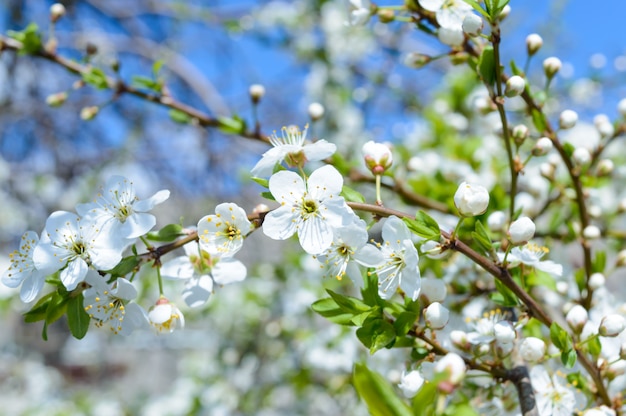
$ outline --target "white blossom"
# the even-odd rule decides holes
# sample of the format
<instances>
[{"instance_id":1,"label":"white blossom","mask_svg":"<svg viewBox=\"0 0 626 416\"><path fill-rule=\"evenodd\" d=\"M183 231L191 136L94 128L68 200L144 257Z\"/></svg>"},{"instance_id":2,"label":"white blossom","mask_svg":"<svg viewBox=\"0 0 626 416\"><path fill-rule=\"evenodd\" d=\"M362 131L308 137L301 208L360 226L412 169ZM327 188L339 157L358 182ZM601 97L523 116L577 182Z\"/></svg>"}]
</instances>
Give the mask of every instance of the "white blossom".
<instances>
[{"instance_id":1,"label":"white blossom","mask_svg":"<svg viewBox=\"0 0 626 416\"><path fill-rule=\"evenodd\" d=\"M212 254L218 254L221 256L231 256L237 253L243 245L243 241L247 234L252 231L253 227L248 219L245 211L237 205L233 203L221 203L215 209L215 215L208 215L199 220L197 227L199 243L202 249Z\"/></svg>"},{"instance_id":2,"label":"white blossom","mask_svg":"<svg viewBox=\"0 0 626 416\"><path fill-rule=\"evenodd\" d=\"M576 397L571 388L567 386L566 381L563 376L556 374L550 376L543 366L534 366L530 372L531 382L534 390L537 403L537 409L540 416L571 416L576 406Z\"/></svg>"},{"instance_id":3,"label":"white blossom","mask_svg":"<svg viewBox=\"0 0 626 416\"><path fill-rule=\"evenodd\" d=\"M170 333L174 331L177 327L184 328L185 321L182 312L172 303L164 297L162 295L157 301L155 305L151 307L148 313L149 322L157 331L159 334L165 332Z\"/></svg>"},{"instance_id":4,"label":"white blossom","mask_svg":"<svg viewBox=\"0 0 626 416\"><path fill-rule=\"evenodd\" d=\"M424 311L424 318L426 323L428 327L435 330L444 328L448 322L449 318L449 312L447 308L446 308L438 302L432 302Z\"/></svg>"},{"instance_id":5,"label":"white blossom","mask_svg":"<svg viewBox=\"0 0 626 416\"><path fill-rule=\"evenodd\" d=\"M39 237L34 231L28 231L22 236L19 249L10 254L10 267L2 274L2 283L8 287L15 288L21 284L20 295L22 302L27 303L33 301L44 286L45 279L47 272L36 269L33 259L33 252L39 241Z\"/></svg>"},{"instance_id":6,"label":"white blossom","mask_svg":"<svg viewBox=\"0 0 626 416\"><path fill-rule=\"evenodd\" d=\"M487 210L489 202L489 194L486 188L482 186L465 182L463 182L458 188L454 196L454 202L459 212L463 216L475 216L483 214Z\"/></svg>"},{"instance_id":7,"label":"white blossom","mask_svg":"<svg viewBox=\"0 0 626 416\"><path fill-rule=\"evenodd\" d=\"M409 372L403 371L401 377L401 382L397 385L402 391L406 398L411 398L415 396L425 382L424 378L422 376L418 370L414 370Z\"/></svg>"},{"instance_id":8,"label":"white blossom","mask_svg":"<svg viewBox=\"0 0 626 416\"><path fill-rule=\"evenodd\" d=\"M526 337L522 342L519 349L520 355L522 359L528 362L533 363L537 362L545 355L546 345L544 341L538 338L534 337Z\"/></svg>"},{"instance_id":9,"label":"white blossom","mask_svg":"<svg viewBox=\"0 0 626 416\"><path fill-rule=\"evenodd\" d=\"M534 237L536 227L534 223L530 218L526 217L521 217L515 221L511 224L508 230L508 235L509 239L513 245L521 245L525 244Z\"/></svg>"}]
</instances>

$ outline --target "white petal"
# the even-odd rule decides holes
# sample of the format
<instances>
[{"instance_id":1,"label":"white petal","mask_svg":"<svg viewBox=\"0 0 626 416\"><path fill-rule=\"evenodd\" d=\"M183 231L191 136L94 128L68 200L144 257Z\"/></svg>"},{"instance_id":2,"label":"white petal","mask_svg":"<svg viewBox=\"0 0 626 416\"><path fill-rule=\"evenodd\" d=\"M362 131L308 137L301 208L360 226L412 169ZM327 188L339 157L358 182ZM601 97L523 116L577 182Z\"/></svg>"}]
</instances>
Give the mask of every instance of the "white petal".
<instances>
[{"instance_id":1,"label":"white petal","mask_svg":"<svg viewBox=\"0 0 626 416\"><path fill-rule=\"evenodd\" d=\"M400 243L404 240L409 239L410 241L410 232L407 227L401 219L395 216L390 216L385 222L383 226L382 233L383 238L385 242L389 243L389 245L395 249L400 249L401 247Z\"/></svg>"},{"instance_id":2,"label":"white petal","mask_svg":"<svg viewBox=\"0 0 626 416\"><path fill-rule=\"evenodd\" d=\"M562 265L549 260L545 261L540 261L534 264L534 267L538 270L558 276L562 276L563 270Z\"/></svg>"},{"instance_id":3,"label":"white petal","mask_svg":"<svg viewBox=\"0 0 626 416\"><path fill-rule=\"evenodd\" d=\"M301 222L300 228L298 231L298 235L301 246L307 253L315 255L323 252L330 247L333 241L333 233L332 228L328 223L328 222L319 218L311 218Z\"/></svg>"},{"instance_id":4,"label":"white petal","mask_svg":"<svg viewBox=\"0 0 626 416\"><path fill-rule=\"evenodd\" d=\"M330 165L326 165L312 172L307 182L309 194L314 198L322 200L332 195L336 196L341 192L343 184L343 178L336 168Z\"/></svg>"},{"instance_id":5,"label":"white petal","mask_svg":"<svg viewBox=\"0 0 626 416\"><path fill-rule=\"evenodd\" d=\"M28 303L34 300L40 292L44 285L45 281L45 276L35 272L29 275L24 281L21 287L20 292L20 298L24 303Z\"/></svg>"},{"instance_id":6,"label":"white petal","mask_svg":"<svg viewBox=\"0 0 626 416\"><path fill-rule=\"evenodd\" d=\"M149 311L148 316L150 321L155 324L162 324L167 321L171 319L173 312L172 304L167 303L163 303L165 304L156 305L153 309Z\"/></svg>"},{"instance_id":7,"label":"white petal","mask_svg":"<svg viewBox=\"0 0 626 416\"><path fill-rule=\"evenodd\" d=\"M82 282L86 275L88 270L88 266L86 262L81 258L76 258L69 262L66 268L62 270L60 274L60 278L67 290L73 290L77 287L78 283Z\"/></svg>"},{"instance_id":8,"label":"white petal","mask_svg":"<svg viewBox=\"0 0 626 416\"><path fill-rule=\"evenodd\" d=\"M193 277L195 273L194 268L187 256L181 256L170 260L164 263L161 268L161 275L166 278L173 279L188 279ZM197 256L197 250L196 253Z\"/></svg>"},{"instance_id":9,"label":"white petal","mask_svg":"<svg viewBox=\"0 0 626 416\"><path fill-rule=\"evenodd\" d=\"M306 187L302 178L294 172L288 171L280 171L270 177L269 182L269 190L277 201L282 204L293 205L295 202L299 202L303 195L306 191Z\"/></svg>"},{"instance_id":10,"label":"white petal","mask_svg":"<svg viewBox=\"0 0 626 416\"><path fill-rule=\"evenodd\" d=\"M90 251L90 259L92 263L93 267L99 270L109 270L115 267L122 259L121 250L117 249L101 248L95 248Z\"/></svg>"},{"instance_id":11,"label":"white petal","mask_svg":"<svg viewBox=\"0 0 626 416\"><path fill-rule=\"evenodd\" d=\"M284 240L292 236L296 231L297 222L293 221L297 218L292 211L293 208L289 206L281 206L281 207L268 213L265 217L262 226L264 234L273 239L278 240Z\"/></svg>"},{"instance_id":12,"label":"white petal","mask_svg":"<svg viewBox=\"0 0 626 416\"><path fill-rule=\"evenodd\" d=\"M169 198L170 194L170 190L160 190L149 198L142 200L136 202L132 204L134 210L140 212L145 212L149 211L154 208L154 206L160 204Z\"/></svg>"},{"instance_id":13,"label":"white petal","mask_svg":"<svg viewBox=\"0 0 626 416\"><path fill-rule=\"evenodd\" d=\"M325 159L333 155L336 151L336 145L328 142L322 139L314 143L306 145L303 148L304 153L307 161L320 161ZM369 10L367 14L369 17Z\"/></svg>"},{"instance_id":14,"label":"white petal","mask_svg":"<svg viewBox=\"0 0 626 416\"><path fill-rule=\"evenodd\" d=\"M274 147L269 150L263 154L262 159L255 165L251 171L252 176L257 177L266 177L272 175L274 168L276 164L282 162L287 153L281 145L280 147Z\"/></svg>"},{"instance_id":15,"label":"white petal","mask_svg":"<svg viewBox=\"0 0 626 416\"><path fill-rule=\"evenodd\" d=\"M122 328L119 333L124 336L128 336L135 329L146 328L149 324L146 312L137 304L132 302L125 305L125 312L124 319L122 323Z\"/></svg>"},{"instance_id":16,"label":"white petal","mask_svg":"<svg viewBox=\"0 0 626 416\"><path fill-rule=\"evenodd\" d=\"M421 281L420 276L419 269L417 269L417 273L413 270L404 269L402 272L400 286L407 296L411 298L414 302L419 296L421 285Z\"/></svg>"},{"instance_id":17,"label":"white petal","mask_svg":"<svg viewBox=\"0 0 626 416\"><path fill-rule=\"evenodd\" d=\"M216 284L224 285L236 282L242 281L246 278L247 272L246 266L240 261L230 258L221 259L212 269L212 274Z\"/></svg>"},{"instance_id":18,"label":"white petal","mask_svg":"<svg viewBox=\"0 0 626 416\"><path fill-rule=\"evenodd\" d=\"M116 281L116 287L111 291L111 295L119 299L130 300L134 299L137 295L137 290L131 282L124 278L118 278Z\"/></svg>"},{"instance_id":19,"label":"white petal","mask_svg":"<svg viewBox=\"0 0 626 416\"><path fill-rule=\"evenodd\" d=\"M156 219L154 215L141 212L137 212L127 218L125 222L120 225L120 230L124 238L131 239L137 238L144 235L154 227L156 223Z\"/></svg>"},{"instance_id":20,"label":"white petal","mask_svg":"<svg viewBox=\"0 0 626 416\"><path fill-rule=\"evenodd\" d=\"M367 244L354 253L354 260L360 264L366 267L378 267L385 261L383 256L381 252L378 248L371 244Z\"/></svg>"},{"instance_id":21,"label":"white petal","mask_svg":"<svg viewBox=\"0 0 626 416\"><path fill-rule=\"evenodd\" d=\"M183 299L188 306L193 308L201 306L209 299L213 289L213 280L208 275L204 275L198 278L190 279L185 285L182 295Z\"/></svg>"}]
</instances>

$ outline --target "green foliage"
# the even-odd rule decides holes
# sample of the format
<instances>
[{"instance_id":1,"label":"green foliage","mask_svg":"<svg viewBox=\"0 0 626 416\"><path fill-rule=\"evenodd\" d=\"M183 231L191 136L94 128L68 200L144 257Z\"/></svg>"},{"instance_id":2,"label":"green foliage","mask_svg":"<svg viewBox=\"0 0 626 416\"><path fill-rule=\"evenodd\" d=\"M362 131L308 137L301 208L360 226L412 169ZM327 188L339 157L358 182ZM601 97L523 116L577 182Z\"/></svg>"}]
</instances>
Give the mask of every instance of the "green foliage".
<instances>
[{"instance_id":1,"label":"green foliage","mask_svg":"<svg viewBox=\"0 0 626 416\"><path fill-rule=\"evenodd\" d=\"M566 331L555 322L553 322L550 328L550 337L553 343L561 352L561 361L567 368L571 368L575 364L577 356L576 357L576 352L573 348L573 345L571 337Z\"/></svg>"},{"instance_id":2,"label":"green foliage","mask_svg":"<svg viewBox=\"0 0 626 416\"><path fill-rule=\"evenodd\" d=\"M346 201L364 203L365 199L362 194L348 186L344 185L342 188L342 192L339 194L344 197Z\"/></svg>"},{"instance_id":3,"label":"green foliage","mask_svg":"<svg viewBox=\"0 0 626 416\"><path fill-rule=\"evenodd\" d=\"M398 396L395 392L393 387L379 374L370 370L363 364L356 364L354 368L353 377L353 382L356 390L360 397L366 402L369 411L372 416L412 416L411 409Z\"/></svg>"},{"instance_id":4,"label":"green foliage","mask_svg":"<svg viewBox=\"0 0 626 416\"><path fill-rule=\"evenodd\" d=\"M77 296L71 296L67 303L67 320L70 331L73 336L78 339L82 339L87 333L89 326L90 318L84 308L83 303L84 298L82 292Z\"/></svg>"},{"instance_id":5,"label":"green foliage","mask_svg":"<svg viewBox=\"0 0 626 416\"><path fill-rule=\"evenodd\" d=\"M106 89L110 87L108 81L107 76L101 68L92 67L87 71L82 74L83 81L92 86L98 89Z\"/></svg>"},{"instance_id":6,"label":"green foliage","mask_svg":"<svg viewBox=\"0 0 626 416\"><path fill-rule=\"evenodd\" d=\"M477 68L479 76L487 86L492 87L495 82L496 78L496 64L495 60L493 47L487 45L484 49L479 59Z\"/></svg>"},{"instance_id":7,"label":"green foliage","mask_svg":"<svg viewBox=\"0 0 626 416\"><path fill-rule=\"evenodd\" d=\"M170 119L177 123L182 124L188 124L192 121L192 117L190 116L186 113L180 110L176 109L170 109L168 114L169 114Z\"/></svg>"},{"instance_id":8,"label":"green foliage","mask_svg":"<svg viewBox=\"0 0 626 416\"><path fill-rule=\"evenodd\" d=\"M149 240L163 242L169 242L173 241L184 234L182 232L183 227L179 224L169 224L164 227L156 232L152 231L147 234L146 237Z\"/></svg>"},{"instance_id":9,"label":"green foliage","mask_svg":"<svg viewBox=\"0 0 626 416\"><path fill-rule=\"evenodd\" d=\"M240 135L246 133L246 123L243 119L236 115L232 117L228 117L222 116L217 117L218 125L218 129L223 132L229 134L236 134Z\"/></svg>"},{"instance_id":10,"label":"green foliage","mask_svg":"<svg viewBox=\"0 0 626 416\"><path fill-rule=\"evenodd\" d=\"M25 55L38 53L42 48L41 33L40 35L38 26L34 23L30 23L24 30L20 31L7 31L8 36L22 43L22 47L19 51L19 55Z\"/></svg>"},{"instance_id":11,"label":"green foliage","mask_svg":"<svg viewBox=\"0 0 626 416\"><path fill-rule=\"evenodd\" d=\"M491 294L490 298L494 302L505 307L512 307L518 305L519 301L516 295L500 281L496 279L495 282L496 289L497 291Z\"/></svg>"},{"instance_id":12,"label":"green foliage","mask_svg":"<svg viewBox=\"0 0 626 416\"><path fill-rule=\"evenodd\" d=\"M377 316L372 316L366 319L361 328L357 329L356 334L359 340L370 350L370 354L373 354L377 351L384 348L391 348L396 340L396 333L393 325L387 321Z\"/></svg>"},{"instance_id":13,"label":"green foliage","mask_svg":"<svg viewBox=\"0 0 626 416\"><path fill-rule=\"evenodd\" d=\"M351 326L355 325L360 326L370 315L380 316L380 308L371 306L354 297L346 296L327 289L327 293L332 297L321 299L312 304L312 309L322 316L337 324Z\"/></svg>"},{"instance_id":14,"label":"green foliage","mask_svg":"<svg viewBox=\"0 0 626 416\"><path fill-rule=\"evenodd\" d=\"M480 247L485 253L490 253L494 250L492 242L487 230L481 222L480 220L475 220L475 228L471 235L473 239Z\"/></svg>"},{"instance_id":15,"label":"green foliage","mask_svg":"<svg viewBox=\"0 0 626 416\"><path fill-rule=\"evenodd\" d=\"M136 255L135 255L125 257L112 269L106 272L106 273L111 275L111 278L123 277L134 271L136 271L141 261Z\"/></svg>"},{"instance_id":16,"label":"green foliage","mask_svg":"<svg viewBox=\"0 0 626 416\"><path fill-rule=\"evenodd\" d=\"M431 217L423 211L419 210L416 214L415 219L403 218L404 222L412 232L419 236L428 240L438 240L440 237L440 229L438 223Z\"/></svg>"}]
</instances>

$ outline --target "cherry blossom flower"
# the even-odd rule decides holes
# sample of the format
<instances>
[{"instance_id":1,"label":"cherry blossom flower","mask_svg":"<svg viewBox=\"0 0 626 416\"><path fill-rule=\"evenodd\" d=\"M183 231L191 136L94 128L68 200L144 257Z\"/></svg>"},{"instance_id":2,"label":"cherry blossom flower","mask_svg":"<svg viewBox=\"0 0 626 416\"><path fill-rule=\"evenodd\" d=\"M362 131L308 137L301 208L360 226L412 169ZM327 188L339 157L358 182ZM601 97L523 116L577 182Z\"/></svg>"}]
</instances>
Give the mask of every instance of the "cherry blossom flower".
<instances>
[{"instance_id":1,"label":"cherry blossom flower","mask_svg":"<svg viewBox=\"0 0 626 416\"><path fill-rule=\"evenodd\" d=\"M414 370L409 372L403 371L401 377L401 382L397 385L402 391L406 398L410 398L414 397L421 388L425 381L424 379L418 370Z\"/></svg>"},{"instance_id":2,"label":"cherry blossom flower","mask_svg":"<svg viewBox=\"0 0 626 416\"><path fill-rule=\"evenodd\" d=\"M552 261L548 260L541 261L540 259L549 252L548 248L533 243L529 243L522 247L514 247L509 253L507 260L509 264L509 267L515 267L520 263L527 265L541 271L557 276L562 276L563 270L563 266ZM504 253L498 253L498 257L502 262L504 258Z\"/></svg>"},{"instance_id":3,"label":"cherry blossom flower","mask_svg":"<svg viewBox=\"0 0 626 416\"><path fill-rule=\"evenodd\" d=\"M326 276L334 277L340 280L346 275L358 286L362 286L362 282L360 272L356 263L366 267L378 267L384 260L382 254L375 246L367 243L368 236L365 221L359 219L353 223L341 228L336 231L333 242L329 248L315 258L326 266Z\"/></svg>"},{"instance_id":4,"label":"cherry blossom flower","mask_svg":"<svg viewBox=\"0 0 626 416\"><path fill-rule=\"evenodd\" d=\"M429 11L435 12L437 21L441 27L460 30L464 19L467 14L471 13L472 7L467 3L462 0L419 0L420 6Z\"/></svg>"},{"instance_id":5,"label":"cherry blossom flower","mask_svg":"<svg viewBox=\"0 0 626 416\"><path fill-rule=\"evenodd\" d=\"M320 254L330 247L334 239L333 230L354 222L356 216L339 195L343 185L343 177L333 166L327 165L313 171L305 185L304 180L294 172L288 171L277 172L269 179L269 190L281 206L266 215L263 224L263 232L269 237L276 240L285 240L297 232L301 246L309 254Z\"/></svg>"},{"instance_id":6,"label":"cherry blossom flower","mask_svg":"<svg viewBox=\"0 0 626 416\"><path fill-rule=\"evenodd\" d=\"M281 138L274 132L270 138L270 142L274 147L263 154L262 158L254 167L251 172L253 176L260 177L266 177L271 175L276 164L286 161L289 166L297 166L302 167L306 161L320 161L332 155L336 150L336 145L330 143L325 140L319 140L313 143L305 144L308 125L301 131L297 126L283 127L281 133Z\"/></svg>"},{"instance_id":7,"label":"cherry blossom flower","mask_svg":"<svg viewBox=\"0 0 626 416\"><path fill-rule=\"evenodd\" d=\"M184 328L184 317L181 311L172 303L164 297L162 295L157 301L155 305L151 307L148 313L149 323L160 333L165 332L172 333L177 327Z\"/></svg>"},{"instance_id":8,"label":"cherry blossom flower","mask_svg":"<svg viewBox=\"0 0 626 416\"><path fill-rule=\"evenodd\" d=\"M216 214L203 217L198 223L198 232L199 242L202 249L212 254L219 254L222 256L231 256L237 253L242 247L244 238L253 228L244 210L233 203L222 203L217 206L215 210Z\"/></svg>"},{"instance_id":9,"label":"cherry blossom flower","mask_svg":"<svg viewBox=\"0 0 626 416\"><path fill-rule=\"evenodd\" d=\"M170 192L166 190L161 190L145 200L139 200L135 193L133 182L122 176L115 175L111 177L93 202L84 204L78 204L76 208L78 214L106 229L109 234L124 239L134 239L147 233L156 223L156 218L151 214L146 213L169 198Z\"/></svg>"},{"instance_id":10,"label":"cherry blossom flower","mask_svg":"<svg viewBox=\"0 0 626 416\"><path fill-rule=\"evenodd\" d=\"M385 243L380 246L385 262L377 268L377 272L379 280L379 295L384 299L389 299L396 291L399 287L407 296L413 300L417 299L419 295L421 286L420 281L421 277L418 265L418 253L411 239L411 234L408 228L400 218L392 216L386 220L382 230L382 235Z\"/></svg>"},{"instance_id":11,"label":"cherry blossom flower","mask_svg":"<svg viewBox=\"0 0 626 416\"><path fill-rule=\"evenodd\" d=\"M535 396L537 404L537 409L540 415L565 416L571 416L576 405L576 396L572 390L567 386L565 378L557 373L551 376L547 372L543 366L534 366L530 373L531 383L535 392Z\"/></svg>"},{"instance_id":12,"label":"cherry blossom flower","mask_svg":"<svg viewBox=\"0 0 626 416\"><path fill-rule=\"evenodd\" d=\"M231 257L222 257L210 254L195 242L191 242L184 246L185 255L175 258L164 263L161 268L161 275L166 278L181 280L185 280L185 287L182 293L183 299L189 307L199 307L206 303L213 291L215 283L219 285L224 285L244 280L247 274L247 269L241 262Z\"/></svg>"},{"instance_id":13,"label":"cherry blossom flower","mask_svg":"<svg viewBox=\"0 0 626 416\"><path fill-rule=\"evenodd\" d=\"M36 269L47 275L61 270L60 278L65 287L69 290L75 289L78 283L84 280L90 266L98 270L109 270L118 264L122 257L120 247L111 247L111 241L107 236L103 236L101 230L94 224L84 220L75 214L64 211L56 211L50 215L46 222L45 228L40 241L33 253L33 262Z\"/></svg>"},{"instance_id":14,"label":"cherry blossom flower","mask_svg":"<svg viewBox=\"0 0 626 416\"><path fill-rule=\"evenodd\" d=\"M361 26L366 24L369 20L371 15L370 6L370 0L350 0L351 9L350 12L350 20L349 24L353 26Z\"/></svg>"},{"instance_id":15,"label":"cherry blossom flower","mask_svg":"<svg viewBox=\"0 0 626 416\"><path fill-rule=\"evenodd\" d=\"M91 269L86 278L86 282L90 284L91 288L85 290L83 303L85 310L94 321L96 326L101 327L107 323L114 334L129 335L134 329L138 329L146 327L148 323L146 312L137 304L131 301L137 297L137 291L133 284L124 278L119 278L111 285L107 284L104 278Z\"/></svg>"},{"instance_id":16,"label":"cherry blossom flower","mask_svg":"<svg viewBox=\"0 0 626 416\"><path fill-rule=\"evenodd\" d=\"M11 264L2 276L2 283L8 287L15 288L21 284L20 297L24 303L32 302L39 293L43 287L45 281L46 273L36 269L33 260L33 252L39 241L39 237L34 231L27 231L22 237L19 249L10 254L10 262Z\"/></svg>"}]
</instances>

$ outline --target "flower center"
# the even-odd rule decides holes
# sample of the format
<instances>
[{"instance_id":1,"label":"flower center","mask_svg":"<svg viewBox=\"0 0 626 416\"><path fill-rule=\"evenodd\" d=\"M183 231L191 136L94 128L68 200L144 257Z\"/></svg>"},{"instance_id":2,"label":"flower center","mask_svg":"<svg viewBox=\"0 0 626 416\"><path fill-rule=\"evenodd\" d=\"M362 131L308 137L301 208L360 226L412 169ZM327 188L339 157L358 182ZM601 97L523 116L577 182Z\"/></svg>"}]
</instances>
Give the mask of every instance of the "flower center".
<instances>
[{"instance_id":1,"label":"flower center","mask_svg":"<svg viewBox=\"0 0 626 416\"><path fill-rule=\"evenodd\" d=\"M310 216L314 216L318 210L318 204L315 200L311 199L307 199L309 200L304 200L301 206L302 213L305 218L305 219Z\"/></svg>"}]
</instances>

